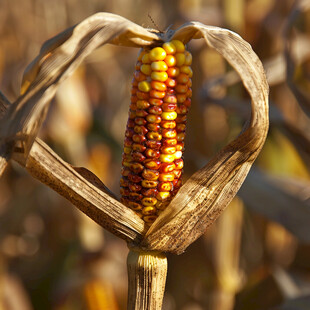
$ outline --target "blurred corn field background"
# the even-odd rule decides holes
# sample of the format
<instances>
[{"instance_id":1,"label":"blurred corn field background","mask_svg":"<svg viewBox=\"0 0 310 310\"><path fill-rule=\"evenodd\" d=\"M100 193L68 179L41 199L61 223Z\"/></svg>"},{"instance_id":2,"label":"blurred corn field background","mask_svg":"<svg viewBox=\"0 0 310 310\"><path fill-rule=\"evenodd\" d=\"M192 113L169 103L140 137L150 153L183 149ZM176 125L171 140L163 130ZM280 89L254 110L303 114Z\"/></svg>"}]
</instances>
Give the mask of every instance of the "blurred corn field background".
<instances>
[{"instance_id":1,"label":"blurred corn field background","mask_svg":"<svg viewBox=\"0 0 310 310\"><path fill-rule=\"evenodd\" d=\"M310 309L310 50L310 1L276 0L177 0L170 1L98 0L79 1L75 0L0 0L0 90L12 101L18 98L23 71L38 53L44 41L96 12L102 11L116 13L142 26L162 30L170 26L174 29L186 22L192 20L233 30L249 42L264 64L270 86L270 131L264 148L236 198L215 224L181 256L169 256L169 269L163 310L209 310ZM77 211L71 204L47 187L36 181L17 164L12 163L0 181L0 310L29 310L42 309L65 310L120 310L126 308L127 289L126 256L128 251L126 244ZM130 99L131 81L138 49L108 45L91 54L71 77L62 84L53 100L47 119L39 135L60 155L74 166L83 166L94 172L119 198L119 184L123 141ZM185 157L185 179L204 165L211 156L239 133L250 110L249 97L237 75L219 54L205 46L204 40L194 40L188 46L193 56L193 100L188 122Z\"/></svg>"}]
</instances>

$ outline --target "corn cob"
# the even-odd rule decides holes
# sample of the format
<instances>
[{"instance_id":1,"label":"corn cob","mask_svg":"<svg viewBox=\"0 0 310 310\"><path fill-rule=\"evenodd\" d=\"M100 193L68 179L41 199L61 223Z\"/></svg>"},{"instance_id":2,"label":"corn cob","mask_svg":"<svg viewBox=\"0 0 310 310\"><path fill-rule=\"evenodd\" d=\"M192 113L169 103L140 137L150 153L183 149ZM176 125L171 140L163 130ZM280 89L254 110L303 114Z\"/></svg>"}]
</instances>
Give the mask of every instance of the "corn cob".
<instances>
[{"instance_id":1,"label":"corn cob","mask_svg":"<svg viewBox=\"0 0 310 310\"><path fill-rule=\"evenodd\" d=\"M162 47L156 47L152 49L142 49L138 57L132 82L131 101L128 120L125 135L122 169L121 188L121 201L139 214L149 226L155 220L162 210L167 206L182 184L181 176L183 165L183 156L187 112L191 104L191 84L192 70L190 66L193 58L181 41L173 40L163 44Z\"/></svg>"}]
</instances>

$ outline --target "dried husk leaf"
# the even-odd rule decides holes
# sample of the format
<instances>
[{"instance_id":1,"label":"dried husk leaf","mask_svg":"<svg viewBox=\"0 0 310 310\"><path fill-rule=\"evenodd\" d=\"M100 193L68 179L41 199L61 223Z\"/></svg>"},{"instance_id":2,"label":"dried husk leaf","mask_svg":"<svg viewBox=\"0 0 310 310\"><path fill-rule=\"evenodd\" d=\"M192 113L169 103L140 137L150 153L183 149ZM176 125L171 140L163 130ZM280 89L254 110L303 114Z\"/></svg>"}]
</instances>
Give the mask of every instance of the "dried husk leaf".
<instances>
[{"instance_id":1,"label":"dried husk leaf","mask_svg":"<svg viewBox=\"0 0 310 310\"><path fill-rule=\"evenodd\" d=\"M252 113L251 118L240 135L211 159L206 166L195 173L182 187L169 206L158 218L149 229L141 245L149 249L180 254L194 241L205 232L206 228L215 221L236 194L244 180L252 164L263 146L268 130L268 86L262 65L257 56L253 51L250 45L243 40L240 36L228 30L204 25L200 23L193 22L184 25L172 35L172 39L179 39L186 42L192 38L203 37L208 45L218 51L235 69L239 74L252 99Z\"/></svg>"},{"instance_id":2,"label":"dried husk leaf","mask_svg":"<svg viewBox=\"0 0 310 310\"><path fill-rule=\"evenodd\" d=\"M154 33L120 16L108 13L98 13L86 19L75 26L66 30L55 37L47 41L43 46L39 55L28 67L23 78L22 89L22 95L11 105L6 114L5 120L0 124L0 146L10 141L22 140L24 146L26 159L28 153L40 127L45 118L46 110L50 101L53 97L59 84L72 73L87 55L97 48L107 43L115 44L125 46L146 46L160 40L160 37Z\"/></svg>"},{"instance_id":3,"label":"dried husk leaf","mask_svg":"<svg viewBox=\"0 0 310 310\"><path fill-rule=\"evenodd\" d=\"M89 181L80 174L81 169L75 169L65 162L56 154L41 140L36 138L28 157L25 167L32 176L50 187L74 204L78 208L96 222L104 228L128 242L137 242L141 239L144 232L144 222L136 213L119 202L109 192L100 180L96 178L89 172L83 171L82 174L88 176ZM23 164L22 155L15 153L14 159Z\"/></svg>"}]
</instances>

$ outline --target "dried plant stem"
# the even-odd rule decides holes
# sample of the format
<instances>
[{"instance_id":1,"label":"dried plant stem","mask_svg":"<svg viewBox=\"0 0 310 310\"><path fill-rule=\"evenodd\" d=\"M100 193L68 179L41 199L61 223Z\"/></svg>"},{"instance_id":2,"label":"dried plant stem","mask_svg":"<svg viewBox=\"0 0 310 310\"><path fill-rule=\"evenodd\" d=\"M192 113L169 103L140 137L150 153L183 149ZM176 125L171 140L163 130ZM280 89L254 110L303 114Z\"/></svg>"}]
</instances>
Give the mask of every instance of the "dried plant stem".
<instances>
[{"instance_id":1,"label":"dried plant stem","mask_svg":"<svg viewBox=\"0 0 310 310\"><path fill-rule=\"evenodd\" d=\"M167 259L165 253L155 252L147 252L140 249L130 249L127 260L128 272L128 299L127 310L161 310L165 287L167 271Z\"/></svg>"}]
</instances>

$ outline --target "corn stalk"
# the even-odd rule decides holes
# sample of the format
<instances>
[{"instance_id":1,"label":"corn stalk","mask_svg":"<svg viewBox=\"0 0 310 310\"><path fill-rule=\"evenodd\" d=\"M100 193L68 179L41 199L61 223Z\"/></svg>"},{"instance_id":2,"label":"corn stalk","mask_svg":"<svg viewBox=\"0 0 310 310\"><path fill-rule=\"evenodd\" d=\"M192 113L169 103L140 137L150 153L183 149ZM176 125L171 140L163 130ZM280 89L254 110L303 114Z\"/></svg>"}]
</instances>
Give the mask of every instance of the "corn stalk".
<instances>
[{"instance_id":1,"label":"corn stalk","mask_svg":"<svg viewBox=\"0 0 310 310\"><path fill-rule=\"evenodd\" d=\"M198 22L187 23L174 31L170 30L163 33L145 29L117 15L106 13L98 13L59 34L45 43L42 47L40 53L28 67L23 78L21 95L11 104L2 96L0 96L2 121L0 127L0 174L2 174L9 160L14 160L21 164L33 177L44 183L72 202L75 206L103 227L126 241L131 249L128 259L129 281L129 290L128 309L161 309L167 266L164 252L180 254L194 241L201 236L223 211L236 194L263 145L268 131L268 87L261 63L249 44L236 34L228 30L204 25ZM221 150L201 169L194 174L181 188L170 204L150 227L133 211L118 201L115 197L94 174L85 169L78 169L65 162L37 137L41 125L45 118L48 107L60 83L72 73L88 54L97 48L107 43L136 47L155 46L174 39L179 40L185 44L192 39L202 39L212 48L219 52L237 71L252 100L252 114L245 127L237 138Z\"/></svg>"}]
</instances>

